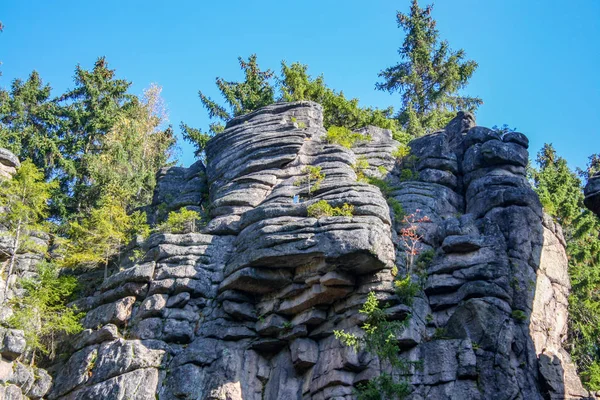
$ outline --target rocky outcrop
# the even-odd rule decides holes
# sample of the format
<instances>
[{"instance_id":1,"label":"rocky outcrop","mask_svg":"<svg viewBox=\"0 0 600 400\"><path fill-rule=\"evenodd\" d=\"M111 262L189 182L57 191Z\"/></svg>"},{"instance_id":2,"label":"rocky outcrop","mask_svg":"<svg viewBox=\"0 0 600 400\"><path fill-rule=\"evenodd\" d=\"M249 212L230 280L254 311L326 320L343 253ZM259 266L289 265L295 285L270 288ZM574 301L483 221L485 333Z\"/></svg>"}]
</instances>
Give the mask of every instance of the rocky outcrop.
<instances>
[{"instance_id":1,"label":"rocky outcrop","mask_svg":"<svg viewBox=\"0 0 600 400\"><path fill-rule=\"evenodd\" d=\"M599 172L590 177L585 188L584 195L585 195L584 202L587 208L588 208L593 212L598 215L600 215L600 172Z\"/></svg>"},{"instance_id":2,"label":"rocky outcrop","mask_svg":"<svg viewBox=\"0 0 600 400\"><path fill-rule=\"evenodd\" d=\"M389 318L408 319L408 328L397 337L403 359L419 363L404 373L411 388L410 399L534 399L587 397L561 344L566 334L568 279L561 228L545 215L526 178L528 138L519 133L503 134L475 125L473 115L461 112L443 131L412 141L412 156L398 161L391 155L399 145L388 131L372 127L358 131L364 139L350 149L326 142L320 105L308 102L274 104L233 120L208 144L206 169L199 161L191 168L162 171L154 203L168 198L169 211L186 205L211 211L212 219L201 233L153 235L142 244L143 258L107 279L92 296L77 302L87 314L83 322L87 329L72 341L71 357L59 366L49 399L314 399L354 399L353 388L389 368L372 355L342 346L332 333L336 328L356 332L364 318L358 311L371 291L388 306ZM400 303L393 285L395 268L423 284L410 306ZM418 228L418 253L424 255L411 262L401 241L407 220L399 220L398 203ZM353 205L353 216L310 218L306 208L322 199L334 206ZM306 179L308 166L319 168L324 177L317 188ZM361 173L384 182L381 189L362 180ZM201 196L208 187L208 201Z\"/></svg>"}]
</instances>

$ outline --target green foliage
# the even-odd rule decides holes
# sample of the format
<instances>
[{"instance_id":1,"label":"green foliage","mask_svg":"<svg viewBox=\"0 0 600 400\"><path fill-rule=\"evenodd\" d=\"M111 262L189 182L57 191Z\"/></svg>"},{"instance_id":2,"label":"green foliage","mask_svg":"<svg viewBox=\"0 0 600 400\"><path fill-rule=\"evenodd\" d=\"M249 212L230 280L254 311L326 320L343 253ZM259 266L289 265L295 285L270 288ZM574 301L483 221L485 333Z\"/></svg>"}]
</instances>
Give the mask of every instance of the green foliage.
<instances>
[{"instance_id":1,"label":"green foliage","mask_svg":"<svg viewBox=\"0 0 600 400\"><path fill-rule=\"evenodd\" d=\"M424 271L428 268L432 261L435 255L435 250L431 249L420 253L418 257L417 258L415 265L416 265L417 271Z\"/></svg>"},{"instance_id":2,"label":"green foliage","mask_svg":"<svg viewBox=\"0 0 600 400\"><path fill-rule=\"evenodd\" d=\"M76 279L71 276L60 275L58 266L48 263L40 263L38 267L38 274L36 278L18 280L24 290L24 295L13 298L10 303L13 308L13 314L7 321L12 328L23 330L28 347L33 350L31 363L33 363L36 350L54 359L57 338L59 334L76 334L82 330L79 320L83 316L74 309L66 306L66 302L70 299L78 284Z\"/></svg>"},{"instance_id":3,"label":"green foliage","mask_svg":"<svg viewBox=\"0 0 600 400\"><path fill-rule=\"evenodd\" d=\"M371 137L368 135L362 135L362 134L353 132L349 129L345 127L341 126L331 126L327 131L325 139L328 143L332 143L340 145L347 148L352 148L357 142L362 141L370 141Z\"/></svg>"},{"instance_id":4,"label":"green foliage","mask_svg":"<svg viewBox=\"0 0 600 400\"><path fill-rule=\"evenodd\" d=\"M463 110L474 111L482 102L480 98L468 97L458 95L459 90L465 87L477 67L477 62L466 59L464 50L452 51L446 41L440 41L436 23L431 14L433 6L419 7L417 0L413 0L409 14L397 13L397 23L407 34L399 51L401 62L380 72L383 82L376 84L378 89L393 92L399 92L402 97L402 108L398 118L401 127L412 136L419 136L444 127L454 115L454 111Z\"/></svg>"},{"instance_id":5,"label":"green foliage","mask_svg":"<svg viewBox=\"0 0 600 400\"><path fill-rule=\"evenodd\" d=\"M569 325L567 345L582 377L584 385L593 390L600 381L598 365L600 365L600 348L598 341L600 334L600 252L600 220L583 206L583 185L576 173L570 170L565 159L557 155L552 145L546 144L538 154L537 160L538 168L530 168L529 174L546 212L553 216L562 225L567 247L569 262L569 275L572 287L569 299Z\"/></svg>"},{"instance_id":6,"label":"green foliage","mask_svg":"<svg viewBox=\"0 0 600 400\"><path fill-rule=\"evenodd\" d=\"M216 84L230 110L228 111L222 106L218 105L200 91L199 95L204 107L208 110L210 118L216 118L226 122L233 117L241 115L253 111L270 104L274 103L274 89L270 81L274 75L271 70L261 71L258 65L256 54L252 54L246 62L243 58L238 57L238 61L244 74L244 81L240 82L230 81L226 81L221 78L216 78Z\"/></svg>"},{"instance_id":7,"label":"green foliage","mask_svg":"<svg viewBox=\"0 0 600 400\"><path fill-rule=\"evenodd\" d=\"M437 327L434 332L433 337L432 335L431 339L436 340L442 340L450 338L448 336L448 334L446 328L441 327Z\"/></svg>"},{"instance_id":8,"label":"green foliage","mask_svg":"<svg viewBox=\"0 0 600 400\"><path fill-rule=\"evenodd\" d=\"M594 361L581 373L581 377L583 381L590 390L595 391L600 390L600 363Z\"/></svg>"},{"instance_id":9,"label":"green foliage","mask_svg":"<svg viewBox=\"0 0 600 400\"><path fill-rule=\"evenodd\" d=\"M394 198L390 197L386 199L389 206L392 210L394 217L396 221L402 221L406 215L404 210L400 202Z\"/></svg>"},{"instance_id":10,"label":"green foliage","mask_svg":"<svg viewBox=\"0 0 600 400\"><path fill-rule=\"evenodd\" d=\"M197 223L201 218L198 212L184 208L183 208L178 211L174 211L170 212L166 221L158 226L157 230L161 232L178 234L183 233L195 232Z\"/></svg>"},{"instance_id":11,"label":"green foliage","mask_svg":"<svg viewBox=\"0 0 600 400\"><path fill-rule=\"evenodd\" d=\"M361 383L357 385L356 396L357 394L356 400L374 400L397 399L401 399L408 395L410 392L409 384L404 381L400 382L396 382L390 374L383 373L378 376L365 383Z\"/></svg>"},{"instance_id":12,"label":"green foliage","mask_svg":"<svg viewBox=\"0 0 600 400\"><path fill-rule=\"evenodd\" d=\"M520 310L513 310L511 314L511 316L514 320L518 322L522 322L526 321L527 317L527 315L524 311Z\"/></svg>"},{"instance_id":13,"label":"green foliage","mask_svg":"<svg viewBox=\"0 0 600 400\"><path fill-rule=\"evenodd\" d=\"M57 117L59 106L51 100L51 88L48 84L44 84L39 74L34 70L25 82L16 78L12 83L10 91L0 90L0 147L7 148L22 160L29 159L48 176L61 162L62 156L60 143L64 136L58 129L60 122Z\"/></svg>"},{"instance_id":14,"label":"green foliage","mask_svg":"<svg viewBox=\"0 0 600 400\"><path fill-rule=\"evenodd\" d=\"M297 179L294 183L295 186L301 186L305 184L307 185L307 193L310 197L315 191L319 190L321 184L325 178L325 174L321 171L322 167L309 166L305 166L302 170L303 177Z\"/></svg>"},{"instance_id":15,"label":"green foliage","mask_svg":"<svg viewBox=\"0 0 600 400\"><path fill-rule=\"evenodd\" d=\"M104 265L104 279L108 277L108 266L112 257L116 256L128 242L138 235L148 234L149 229L144 222L145 214L137 212L132 215L128 215L122 202L117 197L109 193L101 199L99 207L92 210L88 216L78 221L74 220L69 223L69 241L65 243L64 249L65 255L61 261L63 266L72 268L81 266L94 267Z\"/></svg>"},{"instance_id":16,"label":"green foliage","mask_svg":"<svg viewBox=\"0 0 600 400\"><path fill-rule=\"evenodd\" d=\"M13 272L17 253L23 246L27 246L31 232L38 230L48 230L42 222L48 215L48 203L52 189L56 186L55 180L50 183L45 182L43 172L37 168L30 160L25 160L21 165L13 178L5 180L0 183L0 222L5 228L10 241L9 251L2 250L9 259L9 264L6 278L0 296L0 305L4 302L8 282ZM5 263L3 263L0 274L4 273Z\"/></svg>"},{"instance_id":17,"label":"green foliage","mask_svg":"<svg viewBox=\"0 0 600 400\"><path fill-rule=\"evenodd\" d=\"M400 349L396 338L399 333L405 329L409 320L399 321L388 321L385 311L381 308L374 292L370 292L359 313L366 315L366 320L362 326L363 334L359 335L346 332L342 330L334 330L335 337L345 345L358 350L363 349L370 353L375 355L382 361L387 361L395 371L406 371L409 367L399 356ZM380 378L372 380L368 383L357 387L359 398L364 399L384 399L404 398L408 393L408 385L404 382L398 382L390 375L381 373Z\"/></svg>"},{"instance_id":18,"label":"green foliage","mask_svg":"<svg viewBox=\"0 0 600 400\"><path fill-rule=\"evenodd\" d=\"M368 182L368 178L366 174L365 173L368 169L370 167L368 162L366 158L364 157L360 157L354 165L352 166L357 176L357 180L360 182Z\"/></svg>"},{"instance_id":19,"label":"green foliage","mask_svg":"<svg viewBox=\"0 0 600 400\"><path fill-rule=\"evenodd\" d=\"M403 168L400 172L400 174L399 179L402 181L406 181L417 180L419 176L417 172L409 168Z\"/></svg>"},{"instance_id":20,"label":"green foliage","mask_svg":"<svg viewBox=\"0 0 600 400\"><path fill-rule=\"evenodd\" d=\"M279 81L279 88L281 92L281 100L288 101L295 101L308 100L316 102L323 106L324 126L327 129L333 126L344 127L351 130L362 128L370 125L392 130L395 134L398 130L397 122L392 117L393 109L389 108L382 110L366 107L360 107L358 99L347 99L342 92L338 92L328 87L325 83L322 75L313 79L307 72L308 66L298 63L293 63L289 66L282 61L281 77Z\"/></svg>"},{"instance_id":21,"label":"green foliage","mask_svg":"<svg viewBox=\"0 0 600 400\"><path fill-rule=\"evenodd\" d=\"M128 109L116 118L112 127L104 136L102 140L102 151L89 156L87 160L87 168L93 185L88 191L94 199L98 199L109 190L118 187L120 191L120 196L125 202L127 211L145 205L151 202L156 181L155 177L158 170L167 165L172 154L175 143L175 138L172 129L164 126L167 117L164 105L160 95L162 89L153 84L149 89L145 90L143 98L135 101Z\"/></svg>"},{"instance_id":22,"label":"green foliage","mask_svg":"<svg viewBox=\"0 0 600 400\"><path fill-rule=\"evenodd\" d=\"M62 224L77 215L84 215L98 205L107 185L118 186L124 192L129 193L127 210L149 202L154 188L156 171L168 163L175 142L172 129L162 126L166 120L161 104L159 87L152 86L142 98L129 94L130 82L116 78L115 70L109 69L105 58L98 58L92 70L88 71L80 66L75 69L75 88L57 97L52 97L50 85L44 83L37 72L33 72L26 81L14 80L9 91L0 90L0 146L10 149L22 160L29 159L42 171L47 179L57 179L61 185L52 191L50 210L53 221Z\"/></svg>"},{"instance_id":23,"label":"green foliage","mask_svg":"<svg viewBox=\"0 0 600 400\"><path fill-rule=\"evenodd\" d=\"M326 200L321 200L312 204L307 207L307 216L314 218L318 218L340 216L351 217L353 216L354 206L344 203L342 207L332 207Z\"/></svg>"},{"instance_id":24,"label":"green foliage","mask_svg":"<svg viewBox=\"0 0 600 400\"><path fill-rule=\"evenodd\" d=\"M400 302L405 305L412 306L414 297L420 292L421 288L420 283L413 281L410 275L408 275L404 278L398 278L394 280L394 286L396 294L398 297Z\"/></svg>"},{"instance_id":25,"label":"green foliage","mask_svg":"<svg viewBox=\"0 0 600 400\"><path fill-rule=\"evenodd\" d=\"M407 144L402 144L390 154L394 157L398 159L402 159L410 154L410 148Z\"/></svg>"},{"instance_id":26,"label":"green foliage","mask_svg":"<svg viewBox=\"0 0 600 400\"><path fill-rule=\"evenodd\" d=\"M381 191L385 198L386 197L390 196L393 189L388 182L383 179L375 177L367 177L367 182L372 185L377 186Z\"/></svg>"}]
</instances>

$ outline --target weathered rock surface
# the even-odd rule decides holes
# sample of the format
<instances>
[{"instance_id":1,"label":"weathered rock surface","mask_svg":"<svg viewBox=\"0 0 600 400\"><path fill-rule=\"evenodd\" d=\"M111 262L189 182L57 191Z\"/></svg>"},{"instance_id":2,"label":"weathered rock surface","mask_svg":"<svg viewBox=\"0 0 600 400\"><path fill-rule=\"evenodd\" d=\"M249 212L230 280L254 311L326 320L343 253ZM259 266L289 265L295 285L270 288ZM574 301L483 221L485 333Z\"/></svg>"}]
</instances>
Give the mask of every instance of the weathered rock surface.
<instances>
[{"instance_id":1,"label":"weathered rock surface","mask_svg":"<svg viewBox=\"0 0 600 400\"><path fill-rule=\"evenodd\" d=\"M519 133L502 134L475 125L473 116L462 112L442 131L412 141L412 156L401 162L390 155L399 145L388 131L373 127L358 131L366 138L350 150L325 141L321 106L308 102L276 104L234 119L207 146L207 167L198 161L190 169L162 170L153 208L201 207L207 187L212 219L200 234L154 234L143 243L144 257L136 264L110 277L91 298L79 302L87 312L85 331L77 337L71 357L59 369L49 399L224 399L237 400L316 399L354 399L353 386L389 369L371 355L342 346L332 333L336 328L357 332L363 318L358 312L369 291L390 305L388 317L401 320L410 315L408 328L397 337L403 359L421 364L404 375L411 386L410 399L513 399L584 398L590 396L582 387L561 344L565 340L569 284L562 229L545 215L526 178L528 138ZM417 251L433 256L408 262L400 237L405 226L388 206L391 197L401 204L406 214L413 214L422 240ZM404 273L424 276L423 289L409 306L400 303L393 289L392 267ZM334 206L353 205L353 217L308 218L307 207L322 199ZM386 180L391 189L385 196L379 188L358 180L356 166L360 159L370 164L364 174ZM325 177L317 190L310 190L303 178L307 166L320 167Z\"/></svg>"},{"instance_id":2,"label":"weathered rock surface","mask_svg":"<svg viewBox=\"0 0 600 400\"><path fill-rule=\"evenodd\" d=\"M586 206L593 212L598 215L600 215L600 172L598 172L589 179L584 191L585 197L584 202Z\"/></svg>"}]
</instances>

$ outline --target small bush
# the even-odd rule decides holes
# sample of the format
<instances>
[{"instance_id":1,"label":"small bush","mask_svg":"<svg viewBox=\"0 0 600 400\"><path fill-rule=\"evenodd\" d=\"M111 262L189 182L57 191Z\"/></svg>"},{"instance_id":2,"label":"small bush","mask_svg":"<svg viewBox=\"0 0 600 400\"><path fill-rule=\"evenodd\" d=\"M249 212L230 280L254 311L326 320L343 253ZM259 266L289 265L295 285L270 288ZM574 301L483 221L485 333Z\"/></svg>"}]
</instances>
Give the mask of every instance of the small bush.
<instances>
[{"instance_id":1,"label":"small bush","mask_svg":"<svg viewBox=\"0 0 600 400\"><path fill-rule=\"evenodd\" d=\"M431 249L421 253L418 257L416 261L416 266L418 271L424 271L428 268L432 261L434 256L435 256L435 251Z\"/></svg>"},{"instance_id":2,"label":"small bush","mask_svg":"<svg viewBox=\"0 0 600 400\"><path fill-rule=\"evenodd\" d=\"M377 186L381 191L384 196L387 197L390 195L393 189L392 188L384 179L373 177L367 177L367 182L372 185Z\"/></svg>"},{"instance_id":3,"label":"small bush","mask_svg":"<svg viewBox=\"0 0 600 400\"><path fill-rule=\"evenodd\" d=\"M176 234L183 233L195 232L197 223L200 219L198 212L183 208L176 212L174 211L169 213L167 220L158 226L157 231L165 233L172 233Z\"/></svg>"},{"instance_id":4,"label":"small bush","mask_svg":"<svg viewBox=\"0 0 600 400\"><path fill-rule=\"evenodd\" d=\"M408 145L402 144L399 147L394 150L391 154L394 158L402 159L410 154L410 148Z\"/></svg>"},{"instance_id":5,"label":"small bush","mask_svg":"<svg viewBox=\"0 0 600 400\"><path fill-rule=\"evenodd\" d=\"M304 176L295 181L294 184L296 186L300 186L306 183L309 196L320 188L320 185L325 178L325 174L321 172L321 167L309 166L304 167L302 171Z\"/></svg>"},{"instance_id":6,"label":"small bush","mask_svg":"<svg viewBox=\"0 0 600 400\"><path fill-rule=\"evenodd\" d=\"M410 134L402 132L396 131L395 130L392 134L394 140L398 141L402 144L406 145L414 138Z\"/></svg>"},{"instance_id":7,"label":"small bush","mask_svg":"<svg viewBox=\"0 0 600 400\"><path fill-rule=\"evenodd\" d=\"M353 217L354 206L344 203L342 207L332 207L326 200L321 200L307 207L307 212L309 217L317 218L337 216Z\"/></svg>"},{"instance_id":8,"label":"small bush","mask_svg":"<svg viewBox=\"0 0 600 400\"><path fill-rule=\"evenodd\" d=\"M381 165L377 167L378 170L380 174L384 175L388 173L388 170L383 166Z\"/></svg>"},{"instance_id":9,"label":"small bush","mask_svg":"<svg viewBox=\"0 0 600 400\"><path fill-rule=\"evenodd\" d=\"M524 311L520 310L513 310L511 315L514 320L518 322L522 322L526 321L527 317L526 313Z\"/></svg>"},{"instance_id":10,"label":"small bush","mask_svg":"<svg viewBox=\"0 0 600 400\"><path fill-rule=\"evenodd\" d=\"M352 166L357 176L357 180L360 182L368 182L368 178L365 174L365 170L369 169L369 164L366 158L362 157L361 156L353 166Z\"/></svg>"},{"instance_id":11,"label":"small bush","mask_svg":"<svg viewBox=\"0 0 600 400\"><path fill-rule=\"evenodd\" d=\"M396 279L394 282L395 290L400 302L405 305L412 306L414 297L418 294L421 288L419 283L413 282L411 277L412 276L408 275L404 278L400 279Z\"/></svg>"},{"instance_id":12,"label":"small bush","mask_svg":"<svg viewBox=\"0 0 600 400\"><path fill-rule=\"evenodd\" d=\"M368 135L362 135L362 134L353 132L347 128L343 127L335 126L331 126L328 130L326 135L325 140L329 143L337 144L347 148L351 148L359 141L370 141L371 137Z\"/></svg>"},{"instance_id":13,"label":"small bush","mask_svg":"<svg viewBox=\"0 0 600 400\"><path fill-rule=\"evenodd\" d=\"M394 198L391 197L387 199L387 202L393 213L395 220L398 222L402 221L406 215L404 210L400 202Z\"/></svg>"},{"instance_id":14,"label":"small bush","mask_svg":"<svg viewBox=\"0 0 600 400\"><path fill-rule=\"evenodd\" d=\"M406 181L417 180L419 175L416 171L412 171L414 170L407 168L403 168L400 173L400 177L399 177L401 181Z\"/></svg>"}]
</instances>

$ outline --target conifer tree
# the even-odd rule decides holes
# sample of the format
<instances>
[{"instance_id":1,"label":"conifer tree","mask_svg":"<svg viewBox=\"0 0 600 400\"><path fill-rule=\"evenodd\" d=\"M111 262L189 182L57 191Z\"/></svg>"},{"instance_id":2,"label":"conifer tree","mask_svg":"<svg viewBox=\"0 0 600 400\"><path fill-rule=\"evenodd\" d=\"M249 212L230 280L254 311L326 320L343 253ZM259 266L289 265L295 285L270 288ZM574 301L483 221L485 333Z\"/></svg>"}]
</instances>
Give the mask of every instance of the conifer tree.
<instances>
[{"instance_id":1,"label":"conifer tree","mask_svg":"<svg viewBox=\"0 0 600 400\"><path fill-rule=\"evenodd\" d=\"M323 106L324 126L327 129L333 126L342 127L353 130L371 125L396 131L398 127L396 121L392 117L393 111L392 107L382 110L366 107L359 107L359 99L347 99L342 92L336 92L325 84L323 75L313 79L307 72L308 66L296 62L288 66L284 61L282 65L281 77L279 84L282 101L295 101L308 100L317 102Z\"/></svg>"},{"instance_id":2,"label":"conifer tree","mask_svg":"<svg viewBox=\"0 0 600 400\"><path fill-rule=\"evenodd\" d=\"M433 6L420 7L417 0L413 0L408 14L397 13L398 26L404 30L406 35L402 45L398 51L401 59L399 63L380 72L379 76L384 80L376 85L377 89L391 92L399 92L402 97L401 110L397 117L402 127L413 136L419 136L444 127L458 110L473 111L483 102L478 97L459 96L459 90L465 87L477 67L477 62L467 59L464 50L452 51L447 41L440 41L436 23L431 14Z\"/></svg>"},{"instance_id":3,"label":"conifer tree","mask_svg":"<svg viewBox=\"0 0 600 400\"><path fill-rule=\"evenodd\" d=\"M120 197L118 188L109 188L101 199L98 207L92 209L88 216L70 222L68 234L69 238L64 247L65 256L62 260L62 266L71 268L85 266L93 268L99 265L104 268L104 279L108 278L108 270L111 259L119 254L122 248L138 235L146 236L149 232L149 228L145 223L145 214L137 211L129 215L125 209L124 201Z\"/></svg>"},{"instance_id":4,"label":"conifer tree","mask_svg":"<svg viewBox=\"0 0 600 400\"><path fill-rule=\"evenodd\" d=\"M156 181L155 176L159 169L169 164L169 160L172 155L175 144L175 138L172 128L166 125L167 117L166 108L160 94L162 89L156 85L151 85L144 93L142 99L135 99L133 105L126 111L117 116L113 126L100 141L102 145L102 151L88 157L88 169L91 183L90 194L95 198L100 198L111 187L118 187L121 192L120 196L125 202L125 207L127 211L150 203Z\"/></svg>"},{"instance_id":5,"label":"conifer tree","mask_svg":"<svg viewBox=\"0 0 600 400\"><path fill-rule=\"evenodd\" d=\"M44 230L43 221L48 215L48 203L51 191L55 185L55 181L48 183L44 180L44 174L30 161L26 160L22 164L13 178L1 182L0 199L0 206L2 211L0 215L0 223L6 228L10 241L10 248L6 255L9 259L5 282L0 289L0 305L4 302L8 285L14 270L15 263L18 252L26 246L30 245L30 235L33 231ZM5 264L0 269L0 274L5 273Z\"/></svg>"},{"instance_id":6,"label":"conifer tree","mask_svg":"<svg viewBox=\"0 0 600 400\"><path fill-rule=\"evenodd\" d=\"M98 193L93 189L91 174L89 169L90 159L104 150L104 137L111 131L122 116L135 105L135 97L127 92L131 83L125 80L116 78L115 70L109 69L106 59L102 56L96 62L92 70L88 71L78 65L75 72L75 87L55 100L60 105L59 116L61 120L61 129L66 132L63 142L65 159L61 179L61 192L64 197L61 202L64 208L63 213L71 214L88 211L99 200Z\"/></svg>"},{"instance_id":7,"label":"conifer tree","mask_svg":"<svg viewBox=\"0 0 600 400\"><path fill-rule=\"evenodd\" d=\"M55 358L55 353L57 336L62 333L69 334L76 334L82 330L79 320L81 316L76 310L66 305L66 301L72 296L78 284L75 277L60 274L60 270L56 265L49 263L43 263L37 266L37 278L20 279L20 284L24 291L24 295L12 299L13 313L8 322L11 327L24 331L26 342L30 350L29 360L31 365L35 364L36 353L40 352L46 355L51 359Z\"/></svg>"},{"instance_id":8,"label":"conifer tree","mask_svg":"<svg viewBox=\"0 0 600 400\"><path fill-rule=\"evenodd\" d=\"M25 81L18 79L14 80L9 91L0 89L0 147L7 148L22 160L29 159L49 177L60 165L64 149L61 145L61 132L58 128L58 105L51 101L51 88L48 84L44 84L38 73L34 70Z\"/></svg>"}]
</instances>

